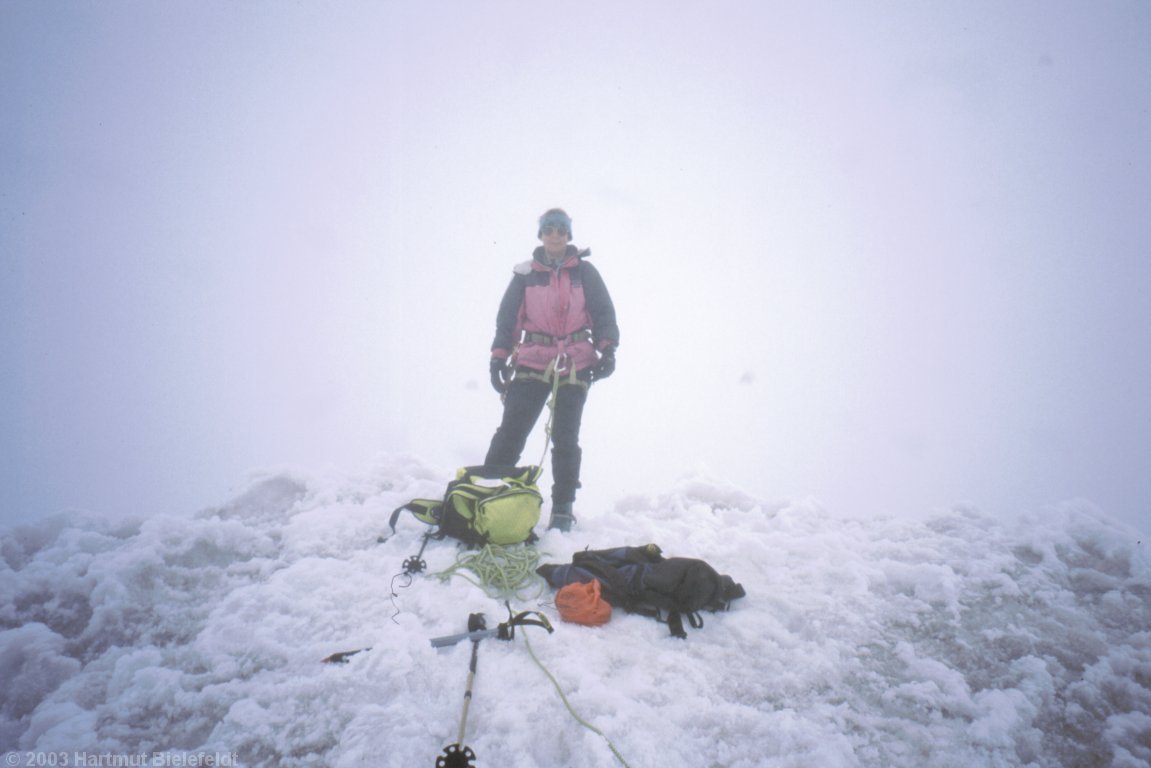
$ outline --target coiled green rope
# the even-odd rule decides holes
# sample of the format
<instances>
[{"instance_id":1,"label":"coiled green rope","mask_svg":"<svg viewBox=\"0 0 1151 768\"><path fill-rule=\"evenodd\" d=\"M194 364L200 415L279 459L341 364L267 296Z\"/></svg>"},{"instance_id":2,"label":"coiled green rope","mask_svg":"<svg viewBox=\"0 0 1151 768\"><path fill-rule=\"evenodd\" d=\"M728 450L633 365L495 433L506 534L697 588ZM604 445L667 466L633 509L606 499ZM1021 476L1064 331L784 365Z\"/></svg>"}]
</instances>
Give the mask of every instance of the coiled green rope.
<instances>
[{"instance_id":1,"label":"coiled green rope","mask_svg":"<svg viewBox=\"0 0 1151 768\"><path fill-rule=\"evenodd\" d=\"M528 544L505 546L487 544L477 552L461 555L453 565L434 575L446 582L453 576L458 576L483 589L489 596L502 601L512 599L523 602L529 602L537 599L543 594L545 583L536 572L541 557L535 547ZM462 570L472 571L476 578L466 575ZM534 594L525 594L534 588Z\"/></svg>"}]
</instances>

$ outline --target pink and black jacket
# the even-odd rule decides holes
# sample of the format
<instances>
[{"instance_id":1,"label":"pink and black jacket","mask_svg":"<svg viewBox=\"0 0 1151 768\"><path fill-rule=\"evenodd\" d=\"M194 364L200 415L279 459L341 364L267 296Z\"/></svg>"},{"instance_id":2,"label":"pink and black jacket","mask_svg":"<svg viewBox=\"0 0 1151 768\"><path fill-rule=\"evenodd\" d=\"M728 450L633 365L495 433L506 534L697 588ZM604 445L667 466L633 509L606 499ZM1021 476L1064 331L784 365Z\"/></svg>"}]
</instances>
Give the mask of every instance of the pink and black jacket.
<instances>
[{"instance_id":1,"label":"pink and black jacket","mask_svg":"<svg viewBox=\"0 0 1151 768\"><path fill-rule=\"evenodd\" d=\"M516 266L513 277L500 304L492 348L493 357L506 359L514 353L516 366L542 372L549 370L553 362L560 373L573 369L578 375L590 369L598 360L598 351L618 345L619 335L614 306L603 279L593 265L585 261L591 252L569 245L564 261L555 267L549 265L543 247L536 248L533 260Z\"/></svg>"}]
</instances>

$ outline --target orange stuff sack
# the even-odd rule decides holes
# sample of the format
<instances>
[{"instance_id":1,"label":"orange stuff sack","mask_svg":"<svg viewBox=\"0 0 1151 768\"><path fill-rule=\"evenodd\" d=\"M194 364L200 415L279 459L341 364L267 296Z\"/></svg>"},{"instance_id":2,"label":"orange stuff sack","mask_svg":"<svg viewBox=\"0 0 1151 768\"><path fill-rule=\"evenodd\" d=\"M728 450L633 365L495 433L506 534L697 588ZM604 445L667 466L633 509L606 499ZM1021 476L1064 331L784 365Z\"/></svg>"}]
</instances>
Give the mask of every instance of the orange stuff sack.
<instances>
[{"instance_id":1,"label":"orange stuff sack","mask_svg":"<svg viewBox=\"0 0 1151 768\"><path fill-rule=\"evenodd\" d=\"M600 626L611 620L612 606L601 597L601 583L594 579L590 582L568 584L557 592L555 602L562 620L587 626Z\"/></svg>"}]
</instances>

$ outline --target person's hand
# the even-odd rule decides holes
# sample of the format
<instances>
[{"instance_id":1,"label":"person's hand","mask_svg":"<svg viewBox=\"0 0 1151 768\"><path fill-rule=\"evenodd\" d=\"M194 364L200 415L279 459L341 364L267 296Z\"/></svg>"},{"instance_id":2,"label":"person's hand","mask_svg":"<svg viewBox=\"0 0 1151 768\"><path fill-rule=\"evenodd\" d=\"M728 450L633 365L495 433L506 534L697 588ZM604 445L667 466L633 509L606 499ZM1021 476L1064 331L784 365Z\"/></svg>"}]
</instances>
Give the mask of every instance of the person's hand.
<instances>
[{"instance_id":1,"label":"person's hand","mask_svg":"<svg viewBox=\"0 0 1151 768\"><path fill-rule=\"evenodd\" d=\"M507 364L506 358L492 357L490 363L490 373L492 386L501 395L505 393L513 374L512 370Z\"/></svg>"},{"instance_id":2,"label":"person's hand","mask_svg":"<svg viewBox=\"0 0 1151 768\"><path fill-rule=\"evenodd\" d=\"M609 346L601 351L600 359L592 369L592 380L595 381L609 377L615 370L616 363L614 346Z\"/></svg>"}]
</instances>

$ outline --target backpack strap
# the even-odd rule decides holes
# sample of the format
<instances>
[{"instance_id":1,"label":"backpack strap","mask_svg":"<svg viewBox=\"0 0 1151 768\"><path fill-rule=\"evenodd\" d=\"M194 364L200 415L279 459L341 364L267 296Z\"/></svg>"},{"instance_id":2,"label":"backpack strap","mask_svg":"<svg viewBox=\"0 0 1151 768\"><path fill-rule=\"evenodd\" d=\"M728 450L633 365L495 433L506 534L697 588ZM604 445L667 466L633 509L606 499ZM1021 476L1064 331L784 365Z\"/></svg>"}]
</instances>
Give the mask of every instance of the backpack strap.
<instances>
[{"instance_id":1,"label":"backpack strap","mask_svg":"<svg viewBox=\"0 0 1151 768\"><path fill-rule=\"evenodd\" d=\"M704 625L703 617L696 611L682 611L675 609L669 611L665 624L668 625L670 634L675 637L683 639L687 639L687 634L684 625L683 619L685 615L689 625L694 629L702 629ZM657 610L654 617L659 621L664 622L661 612Z\"/></svg>"},{"instance_id":2,"label":"backpack strap","mask_svg":"<svg viewBox=\"0 0 1151 768\"><path fill-rule=\"evenodd\" d=\"M685 640L687 639L687 632L684 631L684 618L680 616L678 610L673 610L668 616L668 628L671 632L673 636Z\"/></svg>"},{"instance_id":3,"label":"backpack strap","mask_svg":"<svg viewBox=\"0 0 1151 768\"><path fill-rule=\"evenodd\" d=\"M429 525L438 525L441 510L443 505L441 501L422 499L415 499L395 509L390 517L389 524L393 537L396 532L396 525L401 514L406 510L411 511L416 518ZM406 559L403 564L404 572L410 576L421 572L426 569L427 565L422 556L429 540L433 538L443 538L443 533L429 530L425 535L423 542L418 553ZM381 537L378 541L382 542L386 540Z\"/></svg>"},{"instance_id":4,"label":"backpack strap","mask_svg":"<svg viewBox=\"0 0 1151 768\"><path fill-rule=\"evenodd\" d=\"M443 500L419 499L414 499L394 510L389 519L389 524L393 536L396 532L397 522L403 511L411 511L416 518L427 525L438 526L443 506Z\"/></svg>"}]
</instances>

